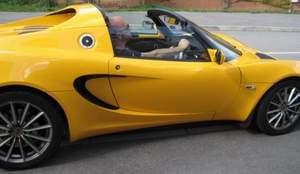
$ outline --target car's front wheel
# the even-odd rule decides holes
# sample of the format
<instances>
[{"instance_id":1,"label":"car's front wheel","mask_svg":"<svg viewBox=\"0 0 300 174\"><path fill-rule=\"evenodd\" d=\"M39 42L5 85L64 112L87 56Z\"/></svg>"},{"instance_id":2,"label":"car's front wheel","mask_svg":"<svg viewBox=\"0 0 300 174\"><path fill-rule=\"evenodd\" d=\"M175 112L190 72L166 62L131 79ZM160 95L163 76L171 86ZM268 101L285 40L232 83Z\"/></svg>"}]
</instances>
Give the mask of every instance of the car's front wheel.
<instances>
[{"instance_id":1,"label":"car's front wheel","mask_svg":"<svg viewBox=\"0 0 300 174\"><path fill-rule=\"evenodd\" d=\"M279 83L268 92L265 96L260 103L258 107L257 114L256 123L258 127L261 131L271 135L277 135L287 133L294 129L299 119L300 111L300 82L292 80L291 81L287 81Z\"/></svg>"},{"instance_id":2,"label":"car's front wheel","mask_svg":"<svg viewBox=\"0 0 300 174\"><path fill-rule=\"evenodd\" d=\"M61 141L63 128L61 115L51 102L41 95L28 92L7 92L0 94L0 166L7 169L15 170L29 168L49 158L59 146Z\"/></svg>"}]
</instances>

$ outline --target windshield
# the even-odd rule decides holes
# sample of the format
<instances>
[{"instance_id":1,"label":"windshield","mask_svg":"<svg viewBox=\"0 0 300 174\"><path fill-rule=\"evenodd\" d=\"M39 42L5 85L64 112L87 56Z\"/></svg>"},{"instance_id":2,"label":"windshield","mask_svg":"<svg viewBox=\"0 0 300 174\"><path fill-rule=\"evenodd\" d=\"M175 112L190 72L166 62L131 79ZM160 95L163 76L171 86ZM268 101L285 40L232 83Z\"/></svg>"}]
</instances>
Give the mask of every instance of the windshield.
<instances>
[{"instance_id":1,"label":"windshield","mask_svg":"<svg viewBox=\"0 0 300 174\"><path fill-rule=\"evenodd\" d=\"M191 22L190 21L190 25L193 27L205 37L209 40L212 45L213 43L213 48L216 49L221 50L224 54L226 58L226 60L230 61L231 60L236 59L237 57L242 55L242 52L235 47L235 46L221 38L209 32L195 24Z\"/></svg>"}]
</instances>

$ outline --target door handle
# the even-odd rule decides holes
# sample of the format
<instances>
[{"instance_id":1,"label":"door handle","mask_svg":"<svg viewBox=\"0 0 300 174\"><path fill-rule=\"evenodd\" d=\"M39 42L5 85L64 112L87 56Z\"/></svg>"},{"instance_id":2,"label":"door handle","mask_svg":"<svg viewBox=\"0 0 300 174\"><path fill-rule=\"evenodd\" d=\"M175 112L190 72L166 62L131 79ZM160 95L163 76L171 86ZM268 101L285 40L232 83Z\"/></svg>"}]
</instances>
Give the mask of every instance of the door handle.
<instances>
[{"instance_id":1,"label":"door handle","mask_svg":"<svg viewBox=\"0 0 300 174\"><path fill-rule=\"evenodd\" d=\"M121 68L120 65L116 65L115 68L117 70L119 70Z\"/></svg>"}]
</instances>

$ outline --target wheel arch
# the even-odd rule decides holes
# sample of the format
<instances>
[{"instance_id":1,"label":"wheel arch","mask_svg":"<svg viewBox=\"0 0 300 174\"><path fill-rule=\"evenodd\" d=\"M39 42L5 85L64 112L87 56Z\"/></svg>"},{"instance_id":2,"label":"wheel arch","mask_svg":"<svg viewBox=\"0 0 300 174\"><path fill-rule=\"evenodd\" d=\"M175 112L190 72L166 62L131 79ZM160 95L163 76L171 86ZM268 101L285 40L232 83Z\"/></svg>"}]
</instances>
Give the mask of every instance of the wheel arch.
<instances>
[{"instance_id":1,"label":"wheel arch","mask_svg":"<svg viewBox=\"0 0 300 174\"><path fill-rule=\"evenodd\" d=\"M64 133L64 139L69 141L70 134L69 129L69 125L67 117L65 112L61 105L60 105L56 99L47 93L39 89L32 87L24 85L8 85L4 86L0 86L0 93L14 91L21 91L19 90L35 93L37 93L42 96L46 99L50 101L59 111L63 117Z\"/></svg>"},{"instance_id":2,"label":"wheel arch","mask_svg":"<svg viewBox=\"0 0 300 174\"><path fill-rule=\"evenodd\" d=\"M267 90L260 98L258 102L257 102L255 106L250 113L247 119L242 123L243 127L247 127L245 128L252 126L255 121L257 114L257 109L264 97L275 87L279 84L287 81L300 81L300 77L298 76L290 76L292 77L287 77L283 79L282 79L270 86L269 90L268 88Z\"/></svg>"}]
</instances>

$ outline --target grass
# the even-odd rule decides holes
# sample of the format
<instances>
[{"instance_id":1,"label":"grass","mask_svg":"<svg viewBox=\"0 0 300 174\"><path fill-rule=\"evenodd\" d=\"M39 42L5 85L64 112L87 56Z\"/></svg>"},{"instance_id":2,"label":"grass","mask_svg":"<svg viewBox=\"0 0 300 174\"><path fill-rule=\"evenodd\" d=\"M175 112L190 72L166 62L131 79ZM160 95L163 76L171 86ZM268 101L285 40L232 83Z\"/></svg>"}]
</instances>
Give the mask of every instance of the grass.
<instances>
[{"instance_id":1,"label":"grass","mask_svg":"<svg viewBox=\"0 0 300 174\"><path fill-rule=\"evenodd\" d=\"M0 11L6 11L23 12L32 12L47 11L51 11L56 10L60 8L62 8L58 6L52 7L48 7L40 3L26 4L22 5L7 3L0 2Z\"/></svg>"},{"instance_id":2,"label":"grass","mask_svg":"<svg viewBox=\"0 0 300 174\"><path fill-rule=\"evenodd\" d=\"M260 2L262 3L271 5L275 7L288 9L290 6L290 0L243 0L245 1L256 2Z\"/></svg>"},{"instance_id":3,"label":"grass","mask_svg":"<svg viewBox=\"0 0 300 174\"><path fill-rule=\"evenodd\" d=\"M149 9L158 8L170 10L177 10L175 9L164 6L160 4L152 3L154 4L147 4L134 7L128 8L108 8L107 11L147 11Z\"/></svg>"},{"instance_id":4,"label":"grass","mask_svg":"<svg viewBox=\"0 0 300 174\"><path fill-rule=\"evenodd\" d=\"M178 11L199 12L230 12L228 13L235 12L256 13L288 13L287 9L273 10L244 10L239 10L219 9L190 9L178 8L176 9L167 7L160 4L154 4L149 4L128 8L108 8L105 10L110 12L121 11L145 11L152 8L160 8L169 10L174 11ZM62 6L60 6L48 7L43 4L39 3L28 4L22 5L7 3L0 2L0 11L5 11L26 12L32 12L49 11L53 11L62 8ZM296 11L295 13L300 13L300 11Z\"/></svg>"},{"instance_id":5,"label":"grass","mask_svg":"<svg viewBox=\"0 0 300 174\"><path fill-rule=\"evenodd\" d=\"M287 9L271 10L239 10L221 9L192 9L176 8L176 9L164 6L160 4L145 4L147 5L136 6L136 7L117 9L118 8L111 8L105 9L110 12L125 11L145 11L152 8L160 8L169 10L174 11L179 11L196 12L226 12L230 13L234 12L253 13L284 13L288 14L288 10ZM296 11L295 13L299 15L300 11Z\"/></svg>"}]
</instances>

